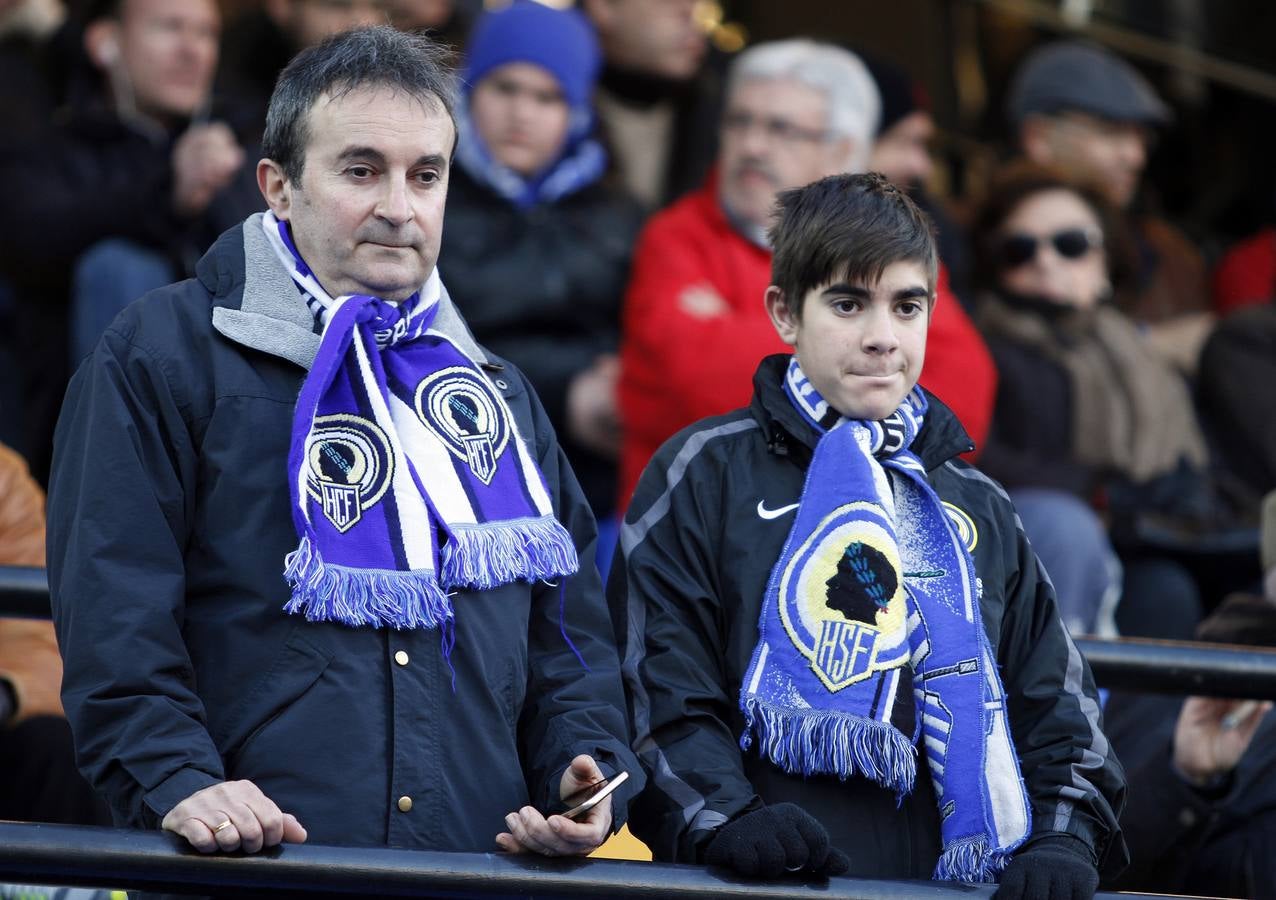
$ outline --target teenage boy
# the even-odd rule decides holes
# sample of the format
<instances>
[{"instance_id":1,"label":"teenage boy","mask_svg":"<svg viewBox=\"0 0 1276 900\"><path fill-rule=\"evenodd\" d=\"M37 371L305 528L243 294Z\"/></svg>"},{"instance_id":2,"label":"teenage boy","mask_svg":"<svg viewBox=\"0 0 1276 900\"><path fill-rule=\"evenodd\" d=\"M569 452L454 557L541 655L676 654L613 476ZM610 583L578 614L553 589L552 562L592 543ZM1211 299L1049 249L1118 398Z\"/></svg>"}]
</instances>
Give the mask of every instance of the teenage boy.
<instances>
[{"instance_id":1,"label":"teenage boy","mask_svg":"<svg viewBox=\"0 0 1276 900\"><path fill-rule=\"evenodd\" d=\"M997 897L1091 897L1101 863L1117 868L1126 856L1116 819L1124 798L1123 773L1102 732L1093 678L1057 615L1053 593L1001 488L956 457L972 445L954 415L938 399L917 387L935 295L937 256L928 222L912 201L878 174L831 177L780 195L771 240L776 252L765 307L792 354L765 358L756 372L751 406L692 426L670 440L645 470L626 520L610 596L621 639L638 751L652 779L630 822L658 859L715 863L753 876L787 872L1002 882Z\"/></svg>"}]
</instances>

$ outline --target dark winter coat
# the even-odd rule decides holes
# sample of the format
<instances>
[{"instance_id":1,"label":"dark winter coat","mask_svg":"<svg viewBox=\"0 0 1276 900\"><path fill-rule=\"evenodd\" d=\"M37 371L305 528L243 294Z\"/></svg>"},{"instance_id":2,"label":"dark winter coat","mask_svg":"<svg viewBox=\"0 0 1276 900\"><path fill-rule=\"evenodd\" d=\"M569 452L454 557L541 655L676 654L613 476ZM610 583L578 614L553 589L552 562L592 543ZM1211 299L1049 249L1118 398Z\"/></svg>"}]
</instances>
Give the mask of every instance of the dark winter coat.
<instances>
[{"instance_id":1,"label":"dark winter coat","mask_svg":"<svg viewBox=\"0 0 1276 900\"><path fill-rule=\"evenodd\" d=\"M607 769L638 770L629 750L616 652L595 569L588 564L561 585L514 583L490 591L454 593L455 645L447 657L439 631L354 628L284 614L283 556L296 546L286 465L295 399L318 344L313 319L254 217L225 233L200 263L197 278L149 294L122 314L74 377L59 425L48 529L51 591L59 642L67 663L62 695L83 772L111 804L118 823L151 828L182 798L224 779L249 779L306 826L315 843L489 851L507 813L529 803L545 810L557 798L559 777L575 754L590 753ZM593 559L594 523L535 396L519 373L475 346L454 308L446 303L435 323L479 363L505 399L546 480L556 514L574 536L582 561ZM615 806L621 823L628 791Z\"/></svg>"}]
</instances>

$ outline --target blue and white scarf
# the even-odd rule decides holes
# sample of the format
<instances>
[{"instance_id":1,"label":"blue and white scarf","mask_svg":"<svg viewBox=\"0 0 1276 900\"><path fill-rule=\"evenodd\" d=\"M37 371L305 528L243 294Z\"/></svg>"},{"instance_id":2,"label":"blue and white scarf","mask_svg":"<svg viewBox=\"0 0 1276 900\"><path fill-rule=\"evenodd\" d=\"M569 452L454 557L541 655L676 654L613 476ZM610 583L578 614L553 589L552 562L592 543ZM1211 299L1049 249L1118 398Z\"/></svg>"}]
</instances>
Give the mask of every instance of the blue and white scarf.
<instances>
[{"instance_id":1,"label":"blue and white scarf","mask_svg":"<svg viewBox=\"0 0 1276 900\"><path fill-rule=\"evenodd\" d=\"M927 481L922 463L908 448L922 426L927 409L925 394L916 387L892 416L880 422L844 419L824 401L793 359L783 387L796 408L820 435L791 532L769 580L759 622L759 639L739 698L747 725L740 744L747 749L756 738L760 753L789 773L864 776L903 795L913 790L917 743L920 737L939 806L943 849L933 877L946 880L994 881L1030 831L1030 812L1008 724L1005 694L979 612L980 583L962 531L969 540L974 529L958 527L966 512L942 503Z\"/></svg>"},{"instance_id":2,"label":"blue and white scarf","mask_svg":"<svg viewBox=\"0 0 1276 900\"><path fill-rule=\"evenodd\" d=\"M298 548L285 559L285 576L293 591L285 609L312 619L362 626L427 629L447 625L453 617L449 589L484 589L519 580L554 579L577 571L577 554L569 533L555 517L543 476L519 433L508 407L470 358L440 332L431 329L444 288L435 269L420 292L397 304L364 294L330 298L295 248L288 225L267 212L261 220L269 242L323 327L321 342L295 408L288 465Z\"/></svg>"}]
</instances>

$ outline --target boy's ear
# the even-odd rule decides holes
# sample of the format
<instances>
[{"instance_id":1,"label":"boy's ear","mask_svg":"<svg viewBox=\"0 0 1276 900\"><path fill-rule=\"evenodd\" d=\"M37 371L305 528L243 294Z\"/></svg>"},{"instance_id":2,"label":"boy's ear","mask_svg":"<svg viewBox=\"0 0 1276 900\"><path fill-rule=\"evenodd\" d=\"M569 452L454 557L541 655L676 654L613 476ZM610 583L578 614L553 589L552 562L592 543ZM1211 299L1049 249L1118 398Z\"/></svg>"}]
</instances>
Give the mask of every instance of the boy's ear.
<instances>
[{"instance_id":1,"label":"boy's ear","mask_svg":"<svg viewBox=\"0 0 1276 900\"><path fill-rule=\"evenodd\" d=\"M796 346L800 324L799 311L794 309L787 300L783 291L778 285L769 285L764 296L764 303L769 317L781 340L792 346Z\"/></svg>"}]
</instances>

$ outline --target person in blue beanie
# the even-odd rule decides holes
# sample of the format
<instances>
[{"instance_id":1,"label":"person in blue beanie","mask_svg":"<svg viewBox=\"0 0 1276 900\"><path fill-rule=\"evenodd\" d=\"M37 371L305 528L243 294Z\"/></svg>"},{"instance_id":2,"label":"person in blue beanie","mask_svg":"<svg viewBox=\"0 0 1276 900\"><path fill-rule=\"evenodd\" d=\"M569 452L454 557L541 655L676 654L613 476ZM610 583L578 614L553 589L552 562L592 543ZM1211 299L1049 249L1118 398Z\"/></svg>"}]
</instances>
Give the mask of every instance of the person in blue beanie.
<instances>
[{"instance_id":1,"label":"person in blue beanie","mask_svg":"<svg viewBox=\"0 0 1276 900\"><path fill-rule=\"evenodd\" d=\"M587 19L573 11L556 10L534 2L517 2L476 22L465 62L458 113L459 140L446 209L447 222L439 260L453 296L479 340L526 372L542 400L595 513L605 528L615 503L615 460L620 436L615 394L620 306L642 213L637 203L608 182L608 157L594 134L595 117L590 103L601 61L596 35Z\"/></svg>"}]
</instances>

